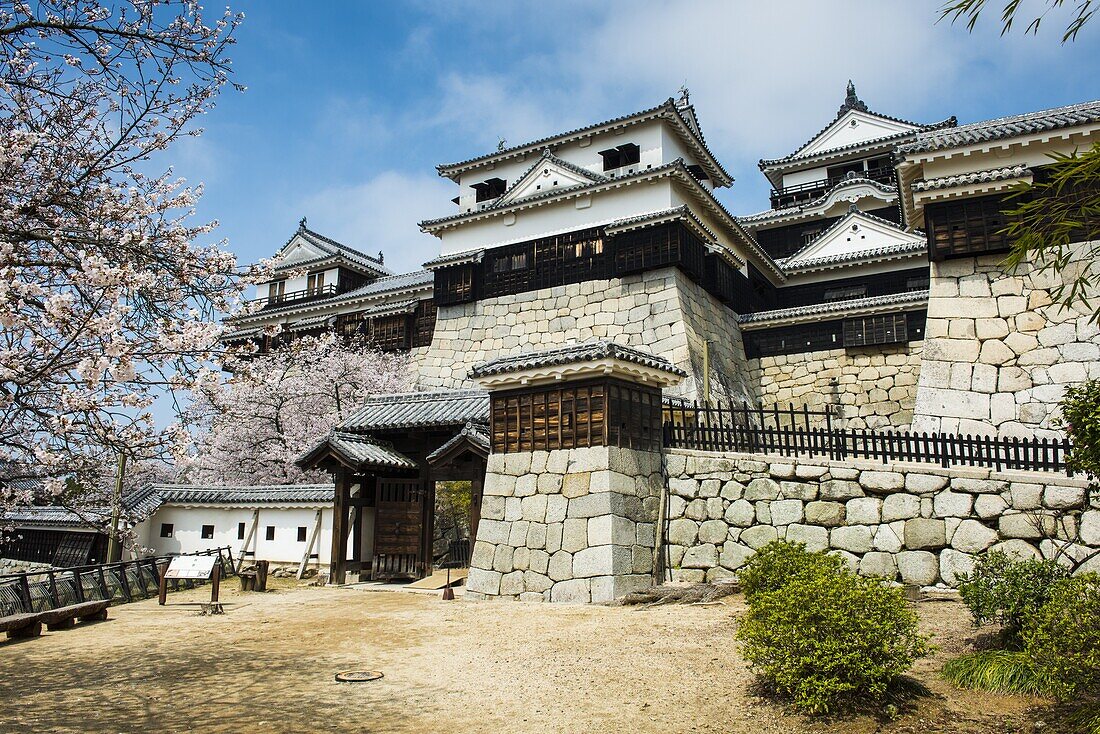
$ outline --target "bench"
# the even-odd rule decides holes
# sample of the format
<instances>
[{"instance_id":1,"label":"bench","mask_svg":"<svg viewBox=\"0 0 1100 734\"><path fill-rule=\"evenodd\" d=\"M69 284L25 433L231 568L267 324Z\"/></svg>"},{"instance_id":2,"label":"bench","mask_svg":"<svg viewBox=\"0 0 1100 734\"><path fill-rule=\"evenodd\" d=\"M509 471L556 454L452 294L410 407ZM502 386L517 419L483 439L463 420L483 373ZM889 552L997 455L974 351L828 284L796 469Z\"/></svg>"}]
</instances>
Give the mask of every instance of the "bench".
<instances>
[{"instance_id":1,"label":"bench","mask_svg":"<svg viewBox=\"0 0 1100 734\"><path fill-rule=\"evenodd\" d=\"M41 635L42 625L41 613L23 613L0 618L0 631L6 632L8 639L35 637Z\"/></svg>"},{"instance_id":2,"label":"bench","mask_svg":"<svg viewBox=\"0 0 1100 734\"><path fill-rule=\"evenodd\" d=\"M46 624L48 630L53 631L68 629L75 625L77 618L82 622L101 621L108 619L108 612L109 600L95 600L71 605L48 611L39 614L41 621Z\"/></svg>"}]
</instances>

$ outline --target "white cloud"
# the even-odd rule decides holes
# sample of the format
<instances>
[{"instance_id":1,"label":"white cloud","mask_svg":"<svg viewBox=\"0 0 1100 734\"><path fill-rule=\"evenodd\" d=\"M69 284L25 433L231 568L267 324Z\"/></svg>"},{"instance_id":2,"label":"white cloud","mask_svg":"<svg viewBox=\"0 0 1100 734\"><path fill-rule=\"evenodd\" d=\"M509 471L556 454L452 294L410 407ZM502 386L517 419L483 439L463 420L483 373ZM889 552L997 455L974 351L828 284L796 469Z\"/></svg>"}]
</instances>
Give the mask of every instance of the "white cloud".
<instances>
[{"instance_id":1,"label":"white cloud","mask_svg":"<svg viewBox=\"0 0 1100 734\"><path fill-rule=\"evenodd\" d=\"M414 175L393 171L384 171L359 184L329 187L310 194L296 204L292 211L306 212L311 229L370 254L383 251L387 267L396 272L409 272L439 254L439 241L436 237L422 233L416 225L420 220L447 215L453 208L448 200L456 194L454 183L434 175Z\"/></svg>"}]
</instances>

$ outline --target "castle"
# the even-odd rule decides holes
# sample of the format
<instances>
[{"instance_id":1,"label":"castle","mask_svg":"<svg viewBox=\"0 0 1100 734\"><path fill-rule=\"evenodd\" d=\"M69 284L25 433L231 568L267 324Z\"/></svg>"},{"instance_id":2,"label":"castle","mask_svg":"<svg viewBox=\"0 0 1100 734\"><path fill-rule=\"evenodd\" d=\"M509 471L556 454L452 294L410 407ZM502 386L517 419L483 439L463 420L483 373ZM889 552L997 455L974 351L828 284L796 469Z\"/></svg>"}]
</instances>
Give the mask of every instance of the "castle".
<instances>
[{"instance_id":1,"label":"castle","mask_svg":"<svg viewBox=\"0 0 1100 734\"><path fill-rule=\"evenodd\" d=\"M842 426L992 436L1059 437L1052 409L1067 386L1100 376L1100 332L1087 312L1055 305L1056 276L1024 266L1009 273L1000 264L1010 245L1003 231L1014 185L1042 176L1051 154L1085 149L1100 139L1100 101L962 125L954 119L915 123L872 111L850 84L833 118L795 152L759 163L773 187L768 210L737 218L713 194L733 181L709 148L687 93L648 109L437 168L458 187L454 214L419 224L440 239L440 254L415 273L390 273L383 260L309 230L305 220L279 253L278 278L258 288L263 308L230 321L226 344L255 343L261 352L287 339L328 330L364 336L384 350L408 350L416 369L416 393L374 398L301 461L336 473L336 519L333 570L416 575L427 571L431 487L436 479L469 479L474 485L475 568L482 570L479 593L526 598L608 598L620 592L619 579L645 576L652 568L645 560L663 536L653 530L666 503L651 460L602 458L586 470L583 490L569 489L576 455L553 467L560 455L608 445L657 456L663 399L829 408ZM529 584L531 558L561 557L566 514L623 520L621 536L588 526L587 544L608 550L599 562L579 561L548 583L545 562ZM581 503L598 480L625 504L597 511ZM420 513L421 523L390 521ZM930 505L916 519L935 519Z\"/></svg>"}]
</instances>

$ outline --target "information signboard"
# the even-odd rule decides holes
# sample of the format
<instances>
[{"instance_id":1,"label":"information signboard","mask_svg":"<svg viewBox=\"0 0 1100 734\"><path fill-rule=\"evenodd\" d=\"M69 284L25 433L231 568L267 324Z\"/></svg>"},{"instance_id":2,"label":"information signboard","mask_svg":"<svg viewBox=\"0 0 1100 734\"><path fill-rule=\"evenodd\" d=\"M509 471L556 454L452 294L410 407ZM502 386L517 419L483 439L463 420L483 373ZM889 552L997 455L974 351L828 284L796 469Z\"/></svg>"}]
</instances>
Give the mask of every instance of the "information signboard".
<instances>
[{"instance_id":1,"label":"information signboard","mask_svg":"<svg viewBox=\"0 0 1100 734\"><path fill-rule=\"evenodd\" d=\"M219 558L214 555L206 555L204 556L178 556L173 558L165 575L165 579L192 579L203 580L210 579L214 565Z\"/></svg>"}]
</instances>

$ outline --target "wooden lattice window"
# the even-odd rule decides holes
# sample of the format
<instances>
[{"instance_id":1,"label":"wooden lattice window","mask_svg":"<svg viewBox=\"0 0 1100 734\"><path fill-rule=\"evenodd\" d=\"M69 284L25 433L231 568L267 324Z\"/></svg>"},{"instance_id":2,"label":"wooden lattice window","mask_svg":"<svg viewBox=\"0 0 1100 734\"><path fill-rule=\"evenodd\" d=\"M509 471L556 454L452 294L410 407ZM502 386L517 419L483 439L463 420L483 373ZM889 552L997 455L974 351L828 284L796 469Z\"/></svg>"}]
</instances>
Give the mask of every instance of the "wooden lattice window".
<instances>
[{"instance_id":1,"label":"wooden lattice window","mask_svg":"<svg viewBox=\"0 0 1100 734\"><path fill-rule=\"evenodd\" d=\"M898 313L860 317L845 319L843 328L844 342L844 347L854 347L898 343L908 341L908 331L906 313Z\"/></svg>"},{"instance_id":2,"label":"wooden lattice window","mask_svg":"<svg viewBox=\"0 0 1100 734\"><path fill-rule=\"evenodd\" d=\"M932 259L938 261L950 258L972 256L1007 251L1011 245L1003 231L1010 219L1003 213L1003 209L1012 207L1001 194L946 202L929 204L925 208L925 218L929 250Z\"/></svg>"},{"instance_id":3,"label":"wooden lattice window","mask_svg":"<svg viewBox=\"0 0 1100 734\"><path fill-rule=\"evenodd\" d=\"M378 348L384 351L392 351L408 349L408 316L404 314L393 315L375 318L371 323L371 339Z\"/></svg>"},{"instance_id":4,"label":"wooden lattice window","mask_svg":"<svg viewBox=\"0 0 1100 734\"><path fill-rule=\"evenodd\" d=\"M836 349L843 347L842 338L842 321L832 321L807 324L800 324L791 326L744 332L744 338L747 357L754 358Z\"/></svg>"},{"instance_id":5,"label":"wooden lattice window","mask_svg":"<svg viewBox=\"0 0 1100 734\"><path fill-rule=\"evenodd\" d=\"M466 263L458 265L442 268L435 271L435 280L434 297L437 303L441 305L455 304L469 302L475 299L474 284L474 263Z\"/></svg>"},{"instance_id":6,"label":"wooden lattice window","mask_svg":"<svg viewBox=\"0 0 1100 734\"><path fill-rule=\"evenodd\" d=\"M437 309L435 303L431 300L423 300L418 303L415 315L415 326L412 345L416 347L429 346L433 338L437 315Z\"/></svg>"},{"instance_id":7,"label":"wooden lattice window","mask_svg":"<svg viewBox=\"0 0 1100 734\"><path fill-rule=\"evenodd\" d=\"M368 327L364 312L354 312L356 313L341 314L337 316L334 329L339 335L347 339L351 339L363 335L367 333Z\"/></svg>"}]
</instances>

